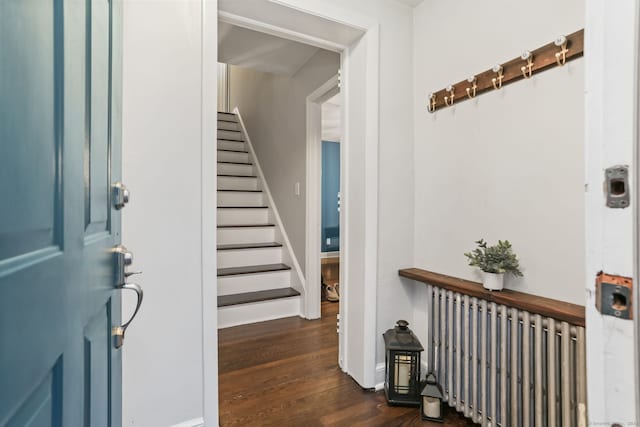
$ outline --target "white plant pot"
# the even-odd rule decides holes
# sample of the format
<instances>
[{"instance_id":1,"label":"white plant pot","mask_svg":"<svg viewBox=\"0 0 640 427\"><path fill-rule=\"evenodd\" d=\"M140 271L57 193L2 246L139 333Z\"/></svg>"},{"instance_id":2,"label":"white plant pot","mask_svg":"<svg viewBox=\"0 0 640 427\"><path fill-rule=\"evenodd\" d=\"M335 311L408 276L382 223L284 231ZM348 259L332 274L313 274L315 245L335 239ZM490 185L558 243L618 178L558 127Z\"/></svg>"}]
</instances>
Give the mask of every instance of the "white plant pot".
<instances>
[{"instance_id":1,"label":"white plant pot","mask_svg":"<svg viewBox=\"0 0 640 427\"><path fill-rule=\"evenodd\" d=\"M502 290L504 285L504 273L491 273L482 271L483 287L489 290Z\"/></svg>"}]
</instances>

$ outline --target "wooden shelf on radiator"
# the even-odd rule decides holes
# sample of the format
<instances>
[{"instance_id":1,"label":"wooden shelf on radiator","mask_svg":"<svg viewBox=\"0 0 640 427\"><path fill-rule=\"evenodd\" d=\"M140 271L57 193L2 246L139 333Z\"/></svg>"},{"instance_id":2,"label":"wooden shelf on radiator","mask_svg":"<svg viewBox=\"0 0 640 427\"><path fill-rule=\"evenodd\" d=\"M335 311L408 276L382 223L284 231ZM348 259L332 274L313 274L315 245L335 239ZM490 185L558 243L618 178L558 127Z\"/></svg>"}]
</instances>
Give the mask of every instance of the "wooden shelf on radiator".
<instances>
[{"instance_id":1,"label":"wooden shelf on radiator","mask_svg":"<svg viewBox=\"0 0 640 427\"><path fill-rule=\"evenodd\" d=\"M417 268L399 269L400 276L462 294L526 311L564 321L576 326L585 327L585 307L583 306L526 293L507 289L500 291L490 291L484 288L481 283L445 275Z\"/></svg>"}]
</instances>

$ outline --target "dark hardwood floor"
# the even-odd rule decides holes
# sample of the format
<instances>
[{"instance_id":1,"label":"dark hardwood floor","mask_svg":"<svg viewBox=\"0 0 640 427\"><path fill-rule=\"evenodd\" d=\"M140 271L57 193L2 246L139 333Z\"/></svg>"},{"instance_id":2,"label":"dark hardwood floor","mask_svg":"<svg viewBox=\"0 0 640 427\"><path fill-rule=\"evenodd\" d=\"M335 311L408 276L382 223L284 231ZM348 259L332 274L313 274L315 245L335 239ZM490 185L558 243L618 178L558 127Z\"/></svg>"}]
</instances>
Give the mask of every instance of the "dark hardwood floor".
<instances>
[{"instance_id":1,"label":"dark hardwood floor","mask_svg":"<svg viewBox=\"0 0 640 427\"><path fill-rule=\"evenodd\" d=\"M221 427L236 426L277 426L286 427L337 426L443 426L440 424L420 421L419 408L387 407L383 392L364 391L348 376L341 371L337 365L338 351L336 324L337 303L322 302L323 316L321 320L310 321L295 317L219 330L219 367L220 423ZM473 425L451 410L445 425L456 426Z\"/></svg>"}]
</instances>

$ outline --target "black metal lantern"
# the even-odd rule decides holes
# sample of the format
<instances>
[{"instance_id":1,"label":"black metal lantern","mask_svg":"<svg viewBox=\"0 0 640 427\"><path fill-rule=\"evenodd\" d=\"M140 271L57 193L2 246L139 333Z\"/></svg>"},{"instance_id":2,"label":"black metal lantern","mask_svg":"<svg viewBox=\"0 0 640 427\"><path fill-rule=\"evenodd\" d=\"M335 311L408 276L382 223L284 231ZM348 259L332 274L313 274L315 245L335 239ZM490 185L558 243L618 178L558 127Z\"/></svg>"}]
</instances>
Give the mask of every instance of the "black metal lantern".
<instances>
[{"instance_id":1,"label":"black metal lantern","mask_svg":"<svg viewBox=\"0 0 640 427\"><path fill-rule=\"evenodd\" d=\"M444 408L443 397L444 397L441 386L438 383L434 374L433 373L429 373L426 378L426 384L421 393L421 416L422 420L444 423Z\"/></svg>"},{"instance_id":2,"label":"black metal lantern","mask_svg":"<svg viewBox=\"0 0 640 427\"><path fill-rule=\"evenodd\" d=\"M420 354L424 349L415 335L408 327L408 322L404 320L398 320L395 328L387 330L383 335L385 343L385 395L389 405L414 406L420 406L421 399L420 392Z\"/></svg>"}]
</instances>

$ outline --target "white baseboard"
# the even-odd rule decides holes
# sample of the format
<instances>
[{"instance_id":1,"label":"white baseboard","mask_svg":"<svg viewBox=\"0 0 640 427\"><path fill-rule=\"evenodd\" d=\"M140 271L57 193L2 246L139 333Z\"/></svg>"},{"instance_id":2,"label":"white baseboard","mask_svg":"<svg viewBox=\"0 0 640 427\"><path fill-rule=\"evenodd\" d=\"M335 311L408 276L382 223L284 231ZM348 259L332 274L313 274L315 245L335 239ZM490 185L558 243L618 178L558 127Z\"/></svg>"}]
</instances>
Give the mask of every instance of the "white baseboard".
<instances>
[{"instance_id":1,"label":"white baseboard","mask_svg":"<svg viewBox=\"0 0 640 427\"><path fill-rule=\"evenodd\" d=\"M190 420L179 423L172 426L170 427L204 427L204 419L201 417L194 419Z\"/></svg>"},{"instance_id":2,"label":"white baseboard","mask_svg":"<svg viewBox=\"0 0 640 427\"><path fill-rule=\"evenodd\" d=\"M376 365L375 378L375 390L378 391L385 389L384 388L385 363L379 363Z\"/></svg>"}]
</instances>

